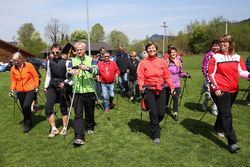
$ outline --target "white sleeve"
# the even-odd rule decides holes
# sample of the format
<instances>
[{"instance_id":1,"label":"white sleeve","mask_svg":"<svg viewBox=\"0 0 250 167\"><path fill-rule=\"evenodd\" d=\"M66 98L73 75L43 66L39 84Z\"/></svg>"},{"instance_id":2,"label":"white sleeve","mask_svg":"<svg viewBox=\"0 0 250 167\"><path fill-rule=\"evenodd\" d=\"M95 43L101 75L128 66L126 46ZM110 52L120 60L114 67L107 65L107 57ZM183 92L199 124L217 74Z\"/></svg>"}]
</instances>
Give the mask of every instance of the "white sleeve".
<instances>
[{"instance_id":1,"label":"white sleeve","mask_svg":"<svg viewBox=\"0 0 250 167\"><path fill-rule=\"evenodd\" d=\"M50 63L49 65L50 59L47 63L47 73L45 83L44 89L45 87L47 89L49 85L51 78Z\"/></svg>"}]
</instances>

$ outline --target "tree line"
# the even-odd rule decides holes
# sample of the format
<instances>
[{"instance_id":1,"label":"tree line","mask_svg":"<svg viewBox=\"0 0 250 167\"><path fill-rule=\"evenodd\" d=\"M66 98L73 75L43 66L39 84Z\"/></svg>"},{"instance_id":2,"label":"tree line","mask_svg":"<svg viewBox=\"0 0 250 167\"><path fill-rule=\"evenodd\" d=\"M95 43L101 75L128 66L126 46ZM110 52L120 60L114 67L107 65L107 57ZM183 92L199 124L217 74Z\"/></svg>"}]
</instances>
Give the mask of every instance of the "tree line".
<instances>
[{"instance_id":1,"label":"tree line","mask_svg":"<svg viewBox=\"0 0 250 167\"><path fill-rule=\"evenodd\" d=\"M215 39L219 39L219 37L225 34L225 25L226 19L222 17L217 17L207 22L205 20L192 22L186 26L186 27L183 31L179 31L176 36L171 36L167 38L169 44L173 44L177 48L179 53L186 54L195 54L206 53L211 46L211 42ZM126 47L128 52L132 51L136 51L138 53L143 53L146 43L150 41L150 37L146 36L144 40L134 40L130 42L126 34L120 31L116 30L111 31L108 35L106 35L103 26L97 22L91 29L90 34L90 38L91 42L107 42L111 46L117 50L120 44ZM56 18L51 18L44 28L44 35L47 40L51 43L58 43L64 45L69 41L77 42L78 41L87 42L88 38L88 34L86 30L76 30L69 34L69 26L60 22L60 20ZM42 40L41 35L34 27L32 23L25 23L19 27L17 31L18 38L18 47L25 49L41 57L40 51L47 48L48 44ZM228 34L232 35L236 44L236 51L243 51L250 52L250 47L248 46L250 39L250 19L246 20L246 21L238 23L228 22ZM160 52L162 55L163 47L166 52L167 50L167 44L163 45L163 40L164 39L160 38L155 40L159 46L159 54Z\"/></svg>"}]
</instances>

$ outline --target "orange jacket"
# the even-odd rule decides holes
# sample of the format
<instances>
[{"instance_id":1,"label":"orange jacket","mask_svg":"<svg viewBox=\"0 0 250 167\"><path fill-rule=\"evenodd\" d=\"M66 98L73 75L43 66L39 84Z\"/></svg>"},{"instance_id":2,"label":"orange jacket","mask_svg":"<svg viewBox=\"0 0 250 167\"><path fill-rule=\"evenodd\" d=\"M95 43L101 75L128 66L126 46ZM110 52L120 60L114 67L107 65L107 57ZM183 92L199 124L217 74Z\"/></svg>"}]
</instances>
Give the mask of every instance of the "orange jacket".
<instances>
[{"instance_id":1,"label":"orange jacket","mask_svg":"<svg viewBox=\"0 0 250 167\"><path fill-rule=\"evenodd\" d=\"M170 89L174 89L175 88L173 83L172 82L170 73L166 65L166 63L164 60L157 57L152 57L154 58L149 57L145 60L141 61L138 67L137 72L138 78L137 76L139 88L140 89L143 87L141 86L152 85L156 86L150 89L157 89L163 85L165 79L166 83L170 86Z\"/></svg>"},{"instance_id":2,"label":"orange jacket","mask_svg":"<svg viewBox=\"0 0 250 167\"><path fill-rule=\"evenodd\" d=\"M27 92L31 90L35 89L35 87L39 87L39 77L34 67L31 63L25 62L21 68L22 69L17 69L14 64L14 66L12 66L11 71L11 86L10 90L14 90L17 89L17 92Z\"/></svg>"}]
</instances>

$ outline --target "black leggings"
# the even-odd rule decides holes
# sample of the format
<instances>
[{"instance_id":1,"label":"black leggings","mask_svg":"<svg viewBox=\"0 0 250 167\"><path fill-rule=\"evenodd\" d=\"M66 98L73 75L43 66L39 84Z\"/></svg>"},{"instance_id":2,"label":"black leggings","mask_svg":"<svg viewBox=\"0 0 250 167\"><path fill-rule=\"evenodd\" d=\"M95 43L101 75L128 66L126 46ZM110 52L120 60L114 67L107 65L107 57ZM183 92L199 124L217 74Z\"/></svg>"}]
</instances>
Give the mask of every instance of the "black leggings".
<instances>
[{"instance_id":1,"label":"black leggings","mask_svg":"<svg viewBox=\"0 0 250 167\"><path fill-rule=\"evenodd\" d=\"M35 93L34 90L32 90L30 91L22 93L24 92L17 92L18 98L19 99L22 110L22 111L24 118L24 126L27 127L31 127L32 123L31 118L31 105L35 97Z\"/></svg>"},{"instance_id":2,"label":"black leggings","mask_svg":"<svg viewBox=\"0 0 250 167\"><path fill-rule=\"evenodd\" d=\"M174 112L178 112L178 98L181 92L181 88L175 88L176 94L173 96L172 94L173 104L173 110ZM170 89L168 86L166 89L166 105L167 107L169 102L170 96L171 92L170 94Z\"/></svg>"},{"instance_id":3,"label":"black leggings","mask_svg":"<svg viewBox=\"0 0 250 167\"><path fill-rule=\"evenodd\" d=\"M232 125L232 117L231 108L237 96L238 92L231 93L227 92L223 92L224 94L220 97L216 97L215 93L213 91L211 94L217 106L219 112L218 113L217 119L215 123L214 128L216 132L224 132L225 135L228 141L228 143L229 145L234 144L237 142L236 134Z\"/></svg>"},{"instance_id":4,"label":"black leggings","mask_svg":"<svg viewBox=\"0 0 250 167\"><path fill-rule=\"evenodd\" d=\"M160 138L160 130L159 123L161 122L165 115L166 97L166 93L165 89L163 90L157 95L155 90L146 89L144 97L147 107L149 110L150 121L151 129L153 136L154 139L159 138Z\"/></svg>"}]
</instances>

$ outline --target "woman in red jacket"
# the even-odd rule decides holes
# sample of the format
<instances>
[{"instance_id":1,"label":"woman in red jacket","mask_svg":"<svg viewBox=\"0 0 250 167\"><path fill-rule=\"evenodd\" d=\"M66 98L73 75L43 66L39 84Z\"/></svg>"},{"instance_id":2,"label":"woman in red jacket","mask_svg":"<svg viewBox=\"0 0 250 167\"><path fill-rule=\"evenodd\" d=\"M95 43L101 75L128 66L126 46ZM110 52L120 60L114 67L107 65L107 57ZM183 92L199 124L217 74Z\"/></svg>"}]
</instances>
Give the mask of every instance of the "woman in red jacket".
<instances>
[{"instance_id":1,"label":"woman in red jacket","mask_svg":"<svg viewBox=\"0 0 250 167\"><path fill-rule=\"evenodd\" d=\"M237 140L236 135L234 129L232 125L232 117L231 108L235 100L239 90L238 78L238 74L245 79L250 79L250 73L246 69L244 62L241 57L235 53L235 43L230 35L224 34L220 39L220 46L221 52L216 54L210 59L208 69L208 81L210 85L210 90L212 97L216 104L219 112L217 118L216 122L214 126L214 132L220 137L224 137L223 131L227 139L229 147L228 148L231 153L233 153L240 149L240 147L236 145Z\"/></svg>"},{"instance_id":2,"label":"woman in red jacket","mask_svg":"<svg viewBox=\"0 0 250 167\"><path fill-rule=\"evenodd\" d=\"M149 110L150 121L152 134L154 139L154 143L159 144L160 142L160 129L159 124L162 120L163 119L165 114L166 98L166 91L164 85L164 79L170 87L171 91L171 94L174 94L174 90L175 88L172 82L171 77L165 62L163 59L158 58L156 52L157 54L158 47L157 43L153 42L148 42L145 48L148 54L148 58L140 63L138 69L137 69L139 89L144 96L144 99Z\"/></svg>"},{"instance_id":3,"label":"woman in red jacket","mask_svg":"<svg viewBox=\"0 0 250 167\"><path fill-rule=\"evenodd\" d=\"M11 71L11 86L9 96L13 97L14 91L16 88L18 97L19 98L24 118L24 128L23 132L25 133L29 131L30 130L32 125L31 118L31 105L35 97L35 92L36 94L39 90L39 77L34 67L31 63L25 62L22 60L22 56L21 53L17 52L13 54L13 58L14 66L12 66Z\"/></svg>"}]
</instances>

